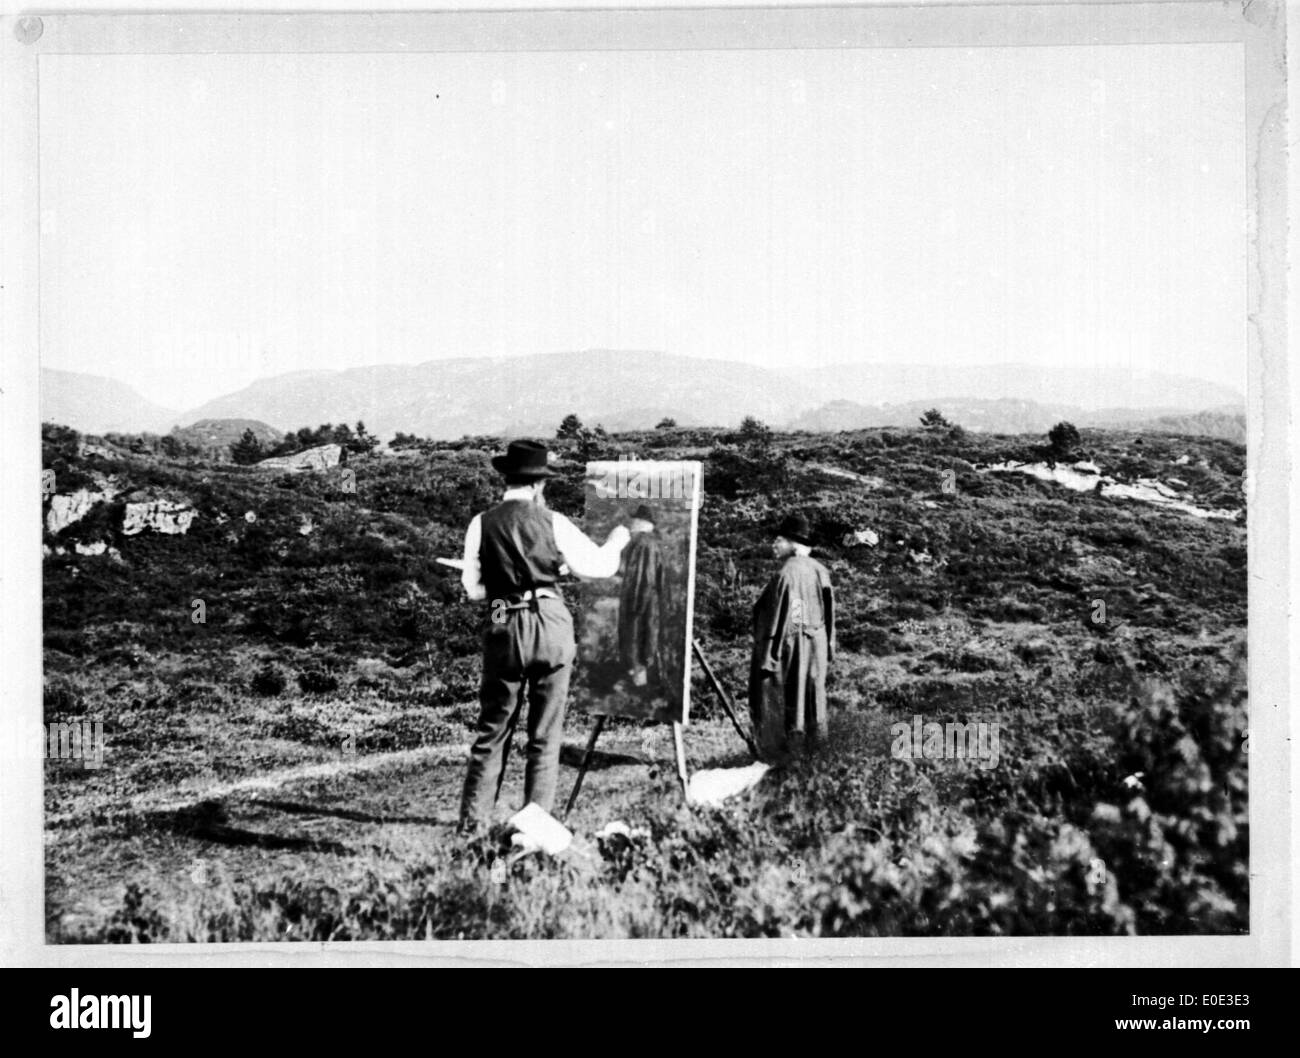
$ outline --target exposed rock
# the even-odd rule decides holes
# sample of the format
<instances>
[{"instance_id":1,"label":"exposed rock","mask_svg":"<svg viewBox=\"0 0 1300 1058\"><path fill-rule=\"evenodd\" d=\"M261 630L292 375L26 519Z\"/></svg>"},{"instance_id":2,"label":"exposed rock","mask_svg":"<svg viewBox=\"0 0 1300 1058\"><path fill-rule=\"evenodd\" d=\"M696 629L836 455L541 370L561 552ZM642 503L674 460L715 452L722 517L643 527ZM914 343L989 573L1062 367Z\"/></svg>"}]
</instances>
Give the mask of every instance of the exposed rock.
<instances>
[{"instance_id":1,"label":"exposed rock","mask_svg":"<svg viewBox=\"0 0 1300 1058\"><path fill-rule=\"evenodd\" d=\"M1234 520L1240 513L1236 510L1208 509L1191 504L1189 496L1156 479L1141 478L1134 482L1118 482L1112 477L1081 473L1075 468L1035 463L1006 462L982 468L982 472L1001 473L1017 473L1056 483L1076 491L1099 491L1102 496L1134 500L1183 512L1202 519Z\"/></svg>"},{"instance_id":2,"label":"exposed rock","mask_svg":"<svg viewBox=\"0 0 1300 1058\"><path fill-rule=\"evenodd\" d=\"M846 469L825 464L810 464L809 469L831 476L850 481L868 488L875 489L883 487L885 483L881 478L857 473Z\"/></svg>"},{"instance_id":3,"label":"exposed rock","mask_svg":"<svg viewBox=\"0 0 1300 1058\"><path fill-rule=\"evenodd\" d=\"M871 529L863 529L846 533L842 540L842 546L849 547L864 545L875 548L879 542L879 535Z\"/></svg>"},{"instance_id":4,"label":"exposed rock","mask_svg":"<svg viewBox=\"0 0 1300 1058\"><path fill-rule=\"evenodd\" d=\"M79 457L94 456L106 458L120 458L122 454L121 450L107 443L100 443L88 441L81 441L78 445L77 452Z\"/></svg>"},{"instance_id":5,"label":"exposed rock","mask_svg":"<svg viewBox=\"0 0 1300 1058\"><path fill-rule=\"evenodd\" d=\"M151 502L130 503L126 505L122 531L124 535L135 535L147 529L169 535L186 534L196 514L192 508L184 504L168 500L156 500Z\"/></svg>"},{"instance_id":6,"label":"exposed rock","mask_svg":"<svg viewBox=\"0 0 1300 1058\"><path fill-rule=\"evenodd\" d=\"M338 444L328 444L308 449L290 456L278 456L262 460L254 465L259 469L294 472L329 469L339 465L342 454L342 446Z\"/></svg>"},{"instance_id":7,"label":"exposed rock","mask_svg":"<svg viewBox=\"0 0 1300 1058\"><path fill-rule=\"evenodd\" d=\"M117 494L117 490L105 484L100 492L82 488L68 495L55 494L51 499L49 511L46 516L46 528L52 534L56 534L82 518L99 502L110 500Z\"/></svg>"},{"instance_id":8,"label":"exposed rock","mask_svg":"<svg viewBox=\"0 0 1300 1058\"><path fill-rule=\"evenodd\" d=\"M74 546L75 552L80 555L89 556L107 555L111 560L122 561L121 553L117 548L110 546L103 540L88 543L77 542ZM50 553L46 548L46 554Z\"/></svg>"}]
</instances>

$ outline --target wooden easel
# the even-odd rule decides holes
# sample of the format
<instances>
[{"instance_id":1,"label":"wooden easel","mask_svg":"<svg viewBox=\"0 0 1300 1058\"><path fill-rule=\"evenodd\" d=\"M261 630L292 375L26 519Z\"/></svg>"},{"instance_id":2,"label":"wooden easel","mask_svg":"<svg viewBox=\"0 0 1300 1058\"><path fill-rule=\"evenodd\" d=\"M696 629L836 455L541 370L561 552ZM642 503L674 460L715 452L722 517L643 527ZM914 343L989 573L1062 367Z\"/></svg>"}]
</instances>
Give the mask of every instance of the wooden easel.
<instances>
[{"instance_id":1,"label":"wooden easel","mask_svg":"<svg viewBox=\"0 0 1300 1058\"><path fill-rule=\"evenodd\" d=\"M755 759L759 758L758 748L752 737L740 723L730 696L722 686L696 638L692 639L693 653L699 661L707 680L719 699L728 717ZM607 718L606 714L599 714L587 743L575 782L566 804L563 818L567 819L577 799L597 743ZM685 753L683 723L674 721L672 725L674 749L677 773L682 787L683 799L687 797L688 773Z\"/></svg>"}]
</instances>

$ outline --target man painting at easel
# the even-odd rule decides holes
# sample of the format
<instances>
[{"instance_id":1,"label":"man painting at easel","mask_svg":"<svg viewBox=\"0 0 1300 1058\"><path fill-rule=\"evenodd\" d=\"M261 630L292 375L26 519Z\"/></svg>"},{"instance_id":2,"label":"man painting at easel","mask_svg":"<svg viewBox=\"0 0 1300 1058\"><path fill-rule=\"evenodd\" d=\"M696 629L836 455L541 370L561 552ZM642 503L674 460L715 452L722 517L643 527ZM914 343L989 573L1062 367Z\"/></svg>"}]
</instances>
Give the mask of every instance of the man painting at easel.
<instances>
[{"instance_id":1,"label":"man painting at easel","mask_svg":"<svg viewBox=\"0 0 1300 1058\"><path fill-rule=\"evenodd\" d=\"M546 447L531 441L511 442L505 455L493 457L492 466L504 475L506 487L501 503L471 520L465 536L462 582L470 600L488 600L488 621L483 634L483 672L480 690L480 712L463 791L460 818L461 833L470 833L488 822L499 792L506 750L525 696L528 701L525 801L551 812L554 801L568 688L576 647L572 618L557 586L564 567L582 579L614 577L629 529L616 525L605 544L598 547L564 515L546 509L543 494L546 479L552 476Z\"/></svg>"}]
</instances>

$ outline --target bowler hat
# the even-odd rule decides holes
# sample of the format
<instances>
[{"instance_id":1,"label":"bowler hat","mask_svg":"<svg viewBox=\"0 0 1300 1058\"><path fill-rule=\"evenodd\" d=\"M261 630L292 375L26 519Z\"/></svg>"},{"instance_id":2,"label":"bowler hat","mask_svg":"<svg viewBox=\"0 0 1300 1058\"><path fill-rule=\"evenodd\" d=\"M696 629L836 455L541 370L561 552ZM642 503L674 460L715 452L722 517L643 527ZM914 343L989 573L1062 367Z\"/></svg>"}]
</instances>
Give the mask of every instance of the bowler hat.
<instances>
[{"instance_id":1,"label":"bowler hat","mask_svg":"<svg viewBox=\"0 0 1300 1058\"><path fill-rule=\"evenodd\" d=\"M645 503L639 505L633 514L631 518L647 521L655 525L656 521L654 513Z\"/></svg>"},{"instance_id":2,"label":"bowler hat","mask_svg":"<svg viewBox=\"0 0 1300 1058\"><path fill-rule=\"evenodd\" d=\"M544 445L533 441L522 440L509 442L505 455L494 456L491 461L494 468L508 477L531 478L544 478L554 476L555 472L548 466L548 450Z\"/></svg>"},{"instance_id":3,"label":"bowler hat","mask_svg":"<svg viewBox=\"0 0 1300 1058\"><path fill-rule=\"evenodd\" d=\"M777 531L777 535L804 545L811 545L811 527L807 518L803 514L795 513L787 516L781 523Z\"/></svg>"}]
</instances>

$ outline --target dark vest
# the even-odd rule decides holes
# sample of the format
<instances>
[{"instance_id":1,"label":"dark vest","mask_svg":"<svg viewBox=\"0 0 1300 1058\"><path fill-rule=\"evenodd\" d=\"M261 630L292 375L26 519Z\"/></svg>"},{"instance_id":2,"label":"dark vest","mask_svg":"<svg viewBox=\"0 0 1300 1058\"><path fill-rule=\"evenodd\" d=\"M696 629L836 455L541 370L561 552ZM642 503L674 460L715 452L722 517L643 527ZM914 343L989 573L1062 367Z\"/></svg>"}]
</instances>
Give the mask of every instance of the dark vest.
<instances>
[{"instance_id":1,"label":"dark vest","mask_svg":"<svg viewBox=\"0 0 1300 1058\"><path fill-rule=\"evenodd\" d=\"M507 500L481 515L481 536L480 549L481 577L489 600L508 597L538 587L555 587L563 560L554 538L551 511L527 500Z\"/></svg>"}]
</instances>

